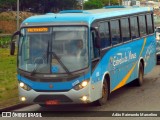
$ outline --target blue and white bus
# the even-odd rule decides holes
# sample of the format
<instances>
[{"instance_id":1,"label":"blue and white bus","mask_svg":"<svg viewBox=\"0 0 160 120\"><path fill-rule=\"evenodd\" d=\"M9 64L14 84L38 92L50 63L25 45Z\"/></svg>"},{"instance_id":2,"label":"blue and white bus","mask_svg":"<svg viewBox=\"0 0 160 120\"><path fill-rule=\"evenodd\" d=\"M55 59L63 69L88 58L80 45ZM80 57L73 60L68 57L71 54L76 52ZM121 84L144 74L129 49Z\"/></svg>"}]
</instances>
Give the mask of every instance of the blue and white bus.
<instances>
[{"instance_id":1,"label":"blue and white bus","mask_svg":"<svg viewBox=\"0 0 160 120\"><path fill-rule=\"evenodd\" d=\"M156 64L156 43L154 31L153 13L153 9L149 7L135 7L113 6L109 6L101 9L89 10L70 10L62 11L56 14L52 13L27 18L21 25L20 31L18 31L12 36L19 35L18 46L17 64L19 96L21 101L28 103L34 103L42 105L66 104L79 103L88 103L95 102L101 105L106 103L110 93L127 84L134 80L137 85L141 86L143 82L143 76L152 70ZM11 47L11 55L14 55L15 42L12 38Z\"/></svg>"}]
</instances>

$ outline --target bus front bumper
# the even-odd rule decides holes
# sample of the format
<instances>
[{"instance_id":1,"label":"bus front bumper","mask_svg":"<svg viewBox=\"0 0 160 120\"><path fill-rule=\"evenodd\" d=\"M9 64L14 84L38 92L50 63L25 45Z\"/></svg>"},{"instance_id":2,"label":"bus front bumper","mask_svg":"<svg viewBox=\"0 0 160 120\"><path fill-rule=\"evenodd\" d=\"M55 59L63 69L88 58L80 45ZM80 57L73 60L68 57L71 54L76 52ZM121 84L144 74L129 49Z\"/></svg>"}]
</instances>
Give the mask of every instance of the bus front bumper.
<instances>
[{"instance_id":1,"label":"bus front bumper","mask_svg":"<svg viewBox=\"0 0 160 120\"><path fill-rule=\"evenodd\" d=\"M28 91L25 90L20 87L18 87L19 91L19 95L20 101L25 102L23 103L28 103L45 104L67 104L84 103L90 103L91 101L89 95L89 86L88 84L85 88L81 88L83 89L77 91L77 90L72 89L66 92L38 92L32 89Z\"/></svg>"}]
</instances>

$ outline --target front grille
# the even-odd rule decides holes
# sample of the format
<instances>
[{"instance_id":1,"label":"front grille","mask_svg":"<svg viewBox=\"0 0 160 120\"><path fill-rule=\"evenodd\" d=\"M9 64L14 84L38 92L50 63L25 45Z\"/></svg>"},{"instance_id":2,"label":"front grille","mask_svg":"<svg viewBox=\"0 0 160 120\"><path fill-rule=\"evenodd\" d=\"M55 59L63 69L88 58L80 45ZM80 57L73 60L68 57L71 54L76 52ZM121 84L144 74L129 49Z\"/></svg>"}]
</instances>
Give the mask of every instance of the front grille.
<instances>
[{"instance_id":1,"label":"front grille","mask_svg":"<svg viewBox=\"0 0 160 120\"><path fill-rule=\"evenodd\" d=\"M49 78L37 77L27 76L23 76L26 77L28 79L29 79L33 81L46 82L63 82L70 81L77 78L78 77L80 76L69 77L63 78L58 77L60 78Z\"/></svg>"},{"instance_id":2,"label":"front grille","mask_svg":"<svg viewBox=\"0 0 160 120\"><path fill-rule=\"evenodd\" d=\"M39 90L33 89L37 92L67 92L71 89L67 90Z\"/></svg>"},{"instance_id":3,"label":"front grille","mask_svg":"<svg viewBox=\"0 0 160 120\"><path fill-rule=\"evenodd\" d=\"M37 103L44 103L49 100L56 100L62 103L71 102L73 102L71 99L64 95L40 95L34 99L34 102Z\"/></svg>"}]
</instances>

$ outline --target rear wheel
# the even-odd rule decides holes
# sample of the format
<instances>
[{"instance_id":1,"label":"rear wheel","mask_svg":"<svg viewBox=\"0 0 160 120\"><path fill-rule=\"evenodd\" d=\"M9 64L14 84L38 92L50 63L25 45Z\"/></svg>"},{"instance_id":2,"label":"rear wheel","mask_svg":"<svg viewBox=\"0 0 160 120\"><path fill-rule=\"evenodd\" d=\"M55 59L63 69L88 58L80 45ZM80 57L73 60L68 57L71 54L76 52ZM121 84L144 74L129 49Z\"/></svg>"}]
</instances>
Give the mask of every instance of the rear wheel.
<instances>
[{"instance_id":1,"label":"rear wheel","mask_svg":"<svg viewBox=\"0 0 160 120\"><path fill-rule=\"evenodd\" d=\"M139 87L140 86L143 84L144 78L143 80L144 72L144 68L142 63L141 61L139 68L138 78L136 79L136 83Z\"/></svg>"},{"instance_id":2,"label":"rear wheel","mask_svg":"<svg viewBox=\"0 0 160 120\"><path fill-rule=\"evenodd\" d=\"M97 105L101 106L107 103L108 98L109 94L108 85L106 80L104 80L102 88L102 98L101 98L95 102L96 104Z\"/></svg>"}]
</instances>

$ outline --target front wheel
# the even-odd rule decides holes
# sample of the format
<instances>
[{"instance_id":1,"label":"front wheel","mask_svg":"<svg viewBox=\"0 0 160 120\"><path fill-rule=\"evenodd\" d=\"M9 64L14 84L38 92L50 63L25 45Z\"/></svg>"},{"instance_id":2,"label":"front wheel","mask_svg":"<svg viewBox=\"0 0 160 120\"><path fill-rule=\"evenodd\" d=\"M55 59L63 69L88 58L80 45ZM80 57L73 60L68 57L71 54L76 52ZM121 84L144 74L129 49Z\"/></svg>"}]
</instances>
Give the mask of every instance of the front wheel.
<instances>
[{"instance_id":1,"label":"front wheel","mask_svg":"<svg viewBox=\"0 0 160 120\"><path fill-rule=\"evenodd\" d=\"M95 104L101 106L107 103L107 102L109 95L108 85L106 80L104 80L102 88L102 97L94 103L97 103Z\"/></svg>"},{"instance_id":2,"label":"front wheel","mask_svg":"<svg viewBox=\"0 0 160 120\"><path fill-rule=\"evenodd\" d=\"M144 69L142 63L140 63L139 69L138 78L136 79L136 83L138 86L142 86L144 79L143 80L144 73Z\"/></svg>"}]
</instances>

